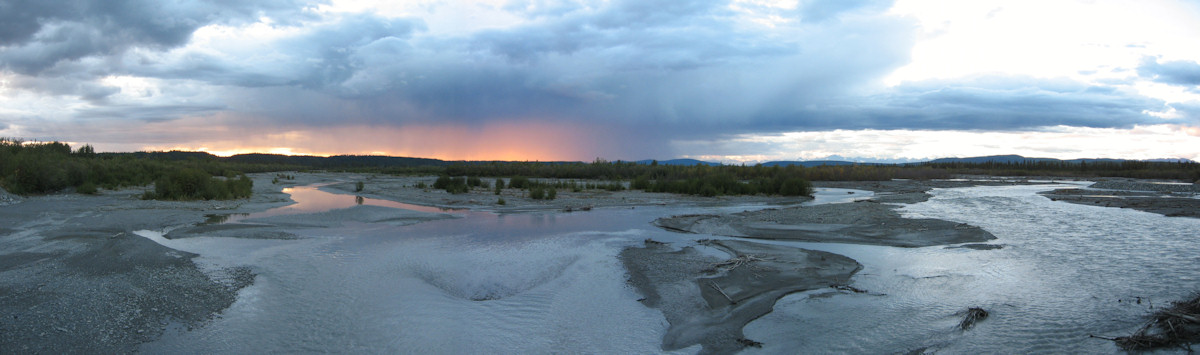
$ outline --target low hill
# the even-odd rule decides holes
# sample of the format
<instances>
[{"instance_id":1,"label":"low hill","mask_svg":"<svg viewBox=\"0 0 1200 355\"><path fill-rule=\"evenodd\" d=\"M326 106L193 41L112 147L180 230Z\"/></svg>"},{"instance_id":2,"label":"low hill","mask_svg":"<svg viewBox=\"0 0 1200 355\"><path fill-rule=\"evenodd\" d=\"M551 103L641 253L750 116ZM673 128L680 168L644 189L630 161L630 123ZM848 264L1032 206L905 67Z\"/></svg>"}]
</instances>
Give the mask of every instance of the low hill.
<instances>
[{"instance_id":1,"label":"low hill","mask_svg":"<svg viewBox=\"0 0 1200 355\"><path fill-rule=\"evenodd\" d=\"M657 161L657 164L661 165L680 166L693 166L697 165L718 166L723 165L720 163L710 162L693 159L672 159L670 160L665 160ZM657 160L646 159L648 160L644 160L636 161L636 163L645 165L649 165L655 162Z\"/></svg>"}]
</instances>

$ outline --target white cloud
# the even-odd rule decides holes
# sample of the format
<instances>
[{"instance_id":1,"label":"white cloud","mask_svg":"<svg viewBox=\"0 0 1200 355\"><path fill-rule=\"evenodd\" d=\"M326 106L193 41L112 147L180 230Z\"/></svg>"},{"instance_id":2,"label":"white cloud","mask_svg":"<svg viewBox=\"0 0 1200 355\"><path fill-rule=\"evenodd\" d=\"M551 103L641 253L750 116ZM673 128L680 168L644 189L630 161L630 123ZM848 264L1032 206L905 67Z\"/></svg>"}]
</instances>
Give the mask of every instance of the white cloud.
<instances>
[{"instance_id":1,"label":"white cloud","mask_svg":"<svg viewBox=\"0 0 1200 355\"><path fill-rule=\"evenodd\" d=\"M904 81L966 77L982 74L1010 74L1045 78L1062 77L1084 80L1103 78L1114 69L1136 67L1143 56L1150 54L1166 56L1175 59L1200 60L1200 48L1194 40L1200 37L1200 26L1195 25L1200 14L1195 4L1165 0L1156 1L1010 0L966 1L899 0L892 10L894 14L913 17L921 23L925 35L913 48L913 62L884 79L893 86Z\"/></svg>"}]
</instances>

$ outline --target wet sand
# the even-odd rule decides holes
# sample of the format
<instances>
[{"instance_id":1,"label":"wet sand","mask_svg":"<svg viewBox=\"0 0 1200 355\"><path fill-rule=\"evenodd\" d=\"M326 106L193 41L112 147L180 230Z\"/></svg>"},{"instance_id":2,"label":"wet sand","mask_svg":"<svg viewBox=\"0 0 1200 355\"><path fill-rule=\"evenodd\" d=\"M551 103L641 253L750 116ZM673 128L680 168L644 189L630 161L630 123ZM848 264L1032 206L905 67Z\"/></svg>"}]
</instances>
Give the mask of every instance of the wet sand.
<instances>
[{"instance_id":1,"label":"wet sand","mask_svg":"<svg viewBox=\"0 0 1200 355\"><path fill-rule=\"evenodd\" d=\"M779 298L791 293L845 284L862 266L848 257L826 252L734 240L708 240L701 243L728 253L732 257L724 260L699 252L691 246L676 250L662 242L646 241L644 248L630 247L619 255L630 276L630 283L644 295L643 305L661 310L670 324L662 345L663 350L677 350L700 344L702 353L733 353L755 343L752 339L745 339L742 330L746 324L770 312Z\"/></svg>"},{"instance_id":2,"label":"wet sand","mask_svg":"<svg viewBox=\"0 0 1200 355\"><path fill-rule=\"evenodd\" d=\"M931 189L985 185L1008 185L1022 182L966 181L888 181L884 182L818 182L816 186L869 190L875 192L875 197L850 203L766 209L727 214L684 215L660 218L654 222L658 227L679 232L759 239L880 245L903 247L919 247L965 243L979 243L995 239L994 235L975 226L934 219L903 218L896 210L902 204L922 202L931 197L926 192Z\"/></svg>"},{"instance_id":3,"label":"wet sand","mask_svg":"<svg viewBox=\"0 0 1200 355\"><path fill-rule=\"evenodd\" d=\"M666 229L691 233L719 235L744 238L879 245L905 247L920 247L949 244L985 242L996 238L992 234L975 226L934 219L917 219L903 218L895 210L898 206L878 203L868 200L853 203L769 209L722 215L689 215L661 218L655 221L656 225Z\"/></svg>"},{"instance_id":4,"label":"wet sand","mask_svg":"<svg viewBox=\"0 0 1200 355\"><path fill-rule=\"evenodd\" d=\"M702 346L702 353L734 353L757 342L744 338L742 330L747 323L771 311L776 301L787 294L834 286L848 286L852 276L862 267L854 260L838 254L748 241L699 239L698 243L726 252L731 258L724 260L698 252L692 245L676 250L670 245L649 241L642 247L628 247L620 256L630 274L630 282L645 296L644 303L663 312L671 326L662 344L664 350L675 350L698 344ZM677 232L742 238L917 247L966 243L958 247L980 250L999 249L1000 245L977 243L996 239L992 234L975 226L934 219L912 219L900 217L897 204L922 202L929 199L929 189L989 185L1008 185L1025 182L910 181L881 182L817 182L816 187L844 188L874 191L875 195L870 199L847 203L772 208L738 213L687 215L663 217L653 223L659 227ZM863 291L846 287L841 292Z\"/></svg>"},{"instance_id":5,"label":"wet sand","mask_svg":"<svg viewBox=\"0 0 1200 355\"><path fill-rule=\"evenodd\" d=\"M1193 184L1163 184L1126 180L1101 181L1085 189L1062 189L1040 193L1051 200L1086 205L1133 209L1146 212L1155 213L1170 217L1185 217L1200 218L1200 186Z\"/></svg>"},{"instance_id":6,"label":"wet sand","mask_svg":"<svg viewBox=\"0 0 1200 355\"><path fill-rule=\"evenodd\" d=\"M140 200L141 189L106 191L97 196L66 194L18 198L0 209L0 251L0 352L27 353L128 353L136 350L137 345L157 338L167 326L193 327L200 326L233 303L238 290L252 283L254 278L252 270L242 267L203 271L192 261L196 255L168 248L131 232L139 229L161 230L168 227L202 222L207 213L259 210L288 203L285 197L266 180L256 180L256 196L249 200L213 202L169 202Z\"/></svg>"}]
</instances>

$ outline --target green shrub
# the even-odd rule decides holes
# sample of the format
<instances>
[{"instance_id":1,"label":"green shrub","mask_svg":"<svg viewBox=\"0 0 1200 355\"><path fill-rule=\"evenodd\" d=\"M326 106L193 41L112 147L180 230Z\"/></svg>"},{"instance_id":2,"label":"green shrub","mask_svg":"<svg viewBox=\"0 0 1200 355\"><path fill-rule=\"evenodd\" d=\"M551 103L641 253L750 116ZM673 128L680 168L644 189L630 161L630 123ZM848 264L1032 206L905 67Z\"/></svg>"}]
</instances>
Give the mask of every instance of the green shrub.
<instances>
[{"instance_id":1,"label":"green shrub","mask_svg":"<svg viewBox=\"0 0 1200 355\"><path fill-rule=\"evenodd\" d=\"M186 168L173 171L161 177L155 181L155 189L153 194L144 194L142 198L166 200L224 200L250 197L252 192L253 182L245 174L236 179L218 179L201 170Z\"/></svg>"},{"instance_id":2,"label":"green shrub","mask_svg":"<svg viewBox=\"0 0 1200 355\"><path fill-rule=\"evenodd\" d=\"M498 198L497 203L499 205L506 205L506 200L502 198Z\"/></svg>"},{"instance_id":3,"label":"green shrub","mask_svg":"<svg viewBox=\"0 0 1200 355\"><path fill-rule=\"evenodd\" d=\"M225 182L233 198L248 198L252 195L253 189L253 181L245 175L242 175L236 179L227 179Z\"/></svg>"},{"instance_id":4,"label":"green shrub","mask_svg":"<svg viewBox=\"0 0 1200 355\"><path fill-rule=\"evenodd\" d=\"M646 190L650 188L650 179L645 175L641 175L634 179L634 180L631 184L630 189L635 190Z\"/></svg>"},{"instance_id":5,"label":"green shrub","mask_svg":"<svg viewBox=\"0 0 1200 355\"><path fill-rule=\"evenodd\" d=\"M554 200L557 196L557 192L555 188L549 188L546 192L546 196L545 194L546 199L550 200Z\"/></svg>"},{"instance_id":6,"label":"green shrub","mask_svg":"<svg viewBox=\"0 0 1200 355\"><path fill-rule=\"evenodd\" d=\"M458 194L467 192L469 188L466 183L466 179L446 176L444 175L438 178L433 185L434 188L443 189L453 194Z\"/></svg>"},{"instance_id":7,"label":"green shrub","mask_svg":"<svg viewBox=\"0 0 1200 355\"><path fill-rule=\"evenodd\" d=\"M360 181L357 181L355 185L355 192L359 192L363 191L364 187L364 182Z\"/></svg>"},{"instance_id":8,"label":"green shrub","mask_svg":"<svg viewBox=\"0 0 1200 355\"><path fill-rule=\"evenodd\" d=\"M98 193L98 189L96 185L89 181L90 182L85 182L78 186L76 190L78 193L85 194L93 195Z\"/></svg>"},{"instance_id":9,"label":"green shrub","mask_svg":"<svg viewBox=\"0 0 1200 355\"><path fill-rule=\"evenodd\" d=\"M805 180L797 178L792 178L784 181L781 185L779 191L779 195L790 196L808 196L812 194L812 187L811 183Z\"/></svg>"},{"instance_id":10,"label":"green shrub","mask_svg":"<svg viewBox=\"0 0 1200 355\"><path fill-rule=\"evenodd\" d=\"M496 189L501 189L505 188L505 183L503 179L497 178L495 181L494 186L495 184Z\"/></svg>"},{"instance_id":11,"label":"green shrub","mask_svg":"<svg viewBox=\"0 0 1200 355\"><path fill-rule=\"evenodd\" d=\"M512 188L519 189L523 189L527 188L531 185L529 179L526 177L521 176L517 176L510 179L508 186Z\"/></svg>"},{"instance_id":12,"label":"green shrub","mask_svg":"<svg viewBox=\"0 0 1200 355\"><path fill-rule=\"evenodd\" d=\"M529 189L530 198L536 200L541 200L545 198L545 190L541 187L533 187Z\"/></svg>"},{"instance_id":13,"label":"green shrub","mask_svg":"<svg viewBox=\"0 0 1200 355\"><path fill-rule=\"evenodd\" d=\"M423 182L419 182L414 186L419 189L424 189L428 188L428 186L425 182L421 181Z\"/></svg>"}]
</instances>

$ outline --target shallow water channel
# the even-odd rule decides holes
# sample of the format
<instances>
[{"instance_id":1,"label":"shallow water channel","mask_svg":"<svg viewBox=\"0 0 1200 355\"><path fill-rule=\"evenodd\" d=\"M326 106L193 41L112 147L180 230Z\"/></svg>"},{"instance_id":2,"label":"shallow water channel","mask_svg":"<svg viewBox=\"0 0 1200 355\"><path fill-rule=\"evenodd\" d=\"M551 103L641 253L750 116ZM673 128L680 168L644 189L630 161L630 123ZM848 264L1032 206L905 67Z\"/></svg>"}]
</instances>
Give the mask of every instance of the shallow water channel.
<instances>
[{"instance_id":1,"label":"shallow water channel","mask_svg":"<svg viewBox=\"0 0 1200 355\"><path fill-rule=\"evenodd\" d=\"M462 217L401 226L357 222L334 228L295 229L300 240L262 240L207 237L167 240L159 230L137 232L169 247L200 254L197 263L214 268L249 264L258 275L253 285L242 290L236 303L210 324L196 329L171 329L159 340L142 346L146 352L227 353L362 352L385 353L658 353L667 325L661 313L636 301L642 297L628 285L617 255L626 246L640 246L647 237L684 246L711 236L668 232L650 225L655 218L683 213L732 212L768 206L739 206L719 208L650 207L598 209L589 212L505 214L450 211ZM1035 193L1061 185L937 189L932 200L902 208L905 216L943 219L977 225L997 235L1001 250L934 247L906 248L836 244L764 241L844 254L864 265L851 284L870 293L860 294L823 289L785 296L770 313L746 326L745 337L764 343L761 349L749 348L743 353L888 353L924 349L952 352L1023 353L1108 353L1118 351L1111 343L1087 335L1123 335L1137 328L1148 310L1200 289L1200 219L1166 217L1137 211L1053 202ZM362 203L443 213L435 209L323 192L314 187L298 187L289 192L299 204L272 213L315 213ZM969 307L983 307L992 315L967 332L957 329L958 313ZM845 202L868 196L869 192L832 189L819 192L817 203ZM319 209L304 201L336 201ZM266 214L233 217L248 222ZM680 352L696 353L697 346Z\"/></svg>"}]
</instances>

